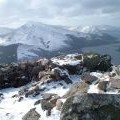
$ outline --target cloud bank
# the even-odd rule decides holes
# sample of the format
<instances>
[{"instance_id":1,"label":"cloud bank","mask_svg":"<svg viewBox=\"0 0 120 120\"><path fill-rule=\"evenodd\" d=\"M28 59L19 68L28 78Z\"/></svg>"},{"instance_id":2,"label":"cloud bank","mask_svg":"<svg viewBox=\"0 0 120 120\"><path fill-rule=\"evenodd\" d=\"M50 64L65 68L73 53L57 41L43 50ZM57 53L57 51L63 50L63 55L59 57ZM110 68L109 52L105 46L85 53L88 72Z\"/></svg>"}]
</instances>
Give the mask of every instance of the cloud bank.
<instances>
[{"instance_id":1,"label":"cloud bank","mask_svg":"<svg viewBox=\"0 0 120 120\"><path fill-rule=\"evenodd\" d=\"M7 26L16 27L28 21L36 21L43 22L49 24L68 25L72 26L77 25L89 25L106 24L120 26L120 21L119 23L120 15L120 0L0 0L0 26Z\"/></svg>"}]
</instances>

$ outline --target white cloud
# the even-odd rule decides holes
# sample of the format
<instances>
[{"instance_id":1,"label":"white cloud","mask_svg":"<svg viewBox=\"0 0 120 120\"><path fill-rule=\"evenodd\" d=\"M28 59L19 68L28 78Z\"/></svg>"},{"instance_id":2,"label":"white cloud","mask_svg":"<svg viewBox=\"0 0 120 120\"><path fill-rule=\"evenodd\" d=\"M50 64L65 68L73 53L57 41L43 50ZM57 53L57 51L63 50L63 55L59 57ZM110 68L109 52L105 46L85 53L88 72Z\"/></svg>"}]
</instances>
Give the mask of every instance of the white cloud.
<instances>
[{"instance_id":1,"label":"white cloud","mask_svg":"<svg viewBox=\"0 0 120 120\"><path fill-rule=\"evenodd\" d=\"M0 0L0 25L13 25L14 22L16 25L22 24L28 21L41 21L47 23L53 24L70 25L76 25L81 24L79 25L90 24L95 24L93 23L100 24L107 24L120 25L118 21L118 19L115 19L114 18L120 17L120 0ZM115 20L113 21L112 21L113 19Z\"/></svg>"}]
</instances>

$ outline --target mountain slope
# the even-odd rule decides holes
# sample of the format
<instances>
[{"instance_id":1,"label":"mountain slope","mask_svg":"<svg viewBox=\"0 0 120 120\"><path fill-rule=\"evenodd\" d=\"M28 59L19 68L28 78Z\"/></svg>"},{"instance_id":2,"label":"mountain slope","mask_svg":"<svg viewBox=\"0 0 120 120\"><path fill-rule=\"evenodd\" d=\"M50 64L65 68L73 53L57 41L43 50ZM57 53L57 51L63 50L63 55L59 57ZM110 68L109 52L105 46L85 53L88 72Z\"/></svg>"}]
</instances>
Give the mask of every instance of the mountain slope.
<instances>
[{"instance_id":1,"label":"mountain slope","mask_svg":"<svg viewBox=\"0 0 120 120\"><path fill-rule=\"evenodd\" d=\"M112 36L120 38L119 34L120 32L120 28L118 27L111 26L107 25L97 25L95 26L85 26L81 27L81 26L73 28L73 29L71 30L85 33L92 34L97 34L102 36L102 35L106 33L107 34L112 35Z\"/></svg>"},{"instance_id":2,"label":"mountain slope","mask_svg":"<svg viewBox=\"0 0 120 120\"><path fill-rule=\"evenodd\" d=\"M23 25L17 29L16 29L12 31L7 34L0 36L0 47L1 51L0 56L1 60L0 61L0 62L5 60L4 59L7 59L10 63L9 58L10 57L11 57L15 54L16 57L15 60L16 62L16 59L18 60L37 57L51 57L62 53L66 53L81 52L81 49L85 47L93 46L97 46L101 45L108 44L116 43L117 41L116 37L112 36L111 35L106 33L98 34L94 32L94 34L86 33L83 31L72 30L74 29L68 30L67 28L60 26L51 25L47 25L42 23L36 22L28 22L28 23ZM10 55L6 54L6 56L5 56L4 52L5 51L9 51L9 48L11 48L11 45L14 45L16 51ZM5 57L2 59L3 57L2 58L3 54ZM17 56L16 54L17 52Z\"/></svg>"}]
</instances>

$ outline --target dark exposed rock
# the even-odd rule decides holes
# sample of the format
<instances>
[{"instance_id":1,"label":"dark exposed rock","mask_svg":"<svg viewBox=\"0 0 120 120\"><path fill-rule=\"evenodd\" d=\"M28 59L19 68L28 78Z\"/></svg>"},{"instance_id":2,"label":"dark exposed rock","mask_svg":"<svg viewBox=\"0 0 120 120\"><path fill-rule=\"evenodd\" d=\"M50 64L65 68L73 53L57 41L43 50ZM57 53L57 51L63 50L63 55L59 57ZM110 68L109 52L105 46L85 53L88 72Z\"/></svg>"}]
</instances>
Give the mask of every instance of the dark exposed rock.
<instances>
[{"instance_id":1,"label":"dark exposed rock","mask_svg":"<svg viewBox=\"0 0 120 120\"><path fill-rule=\"evenodd\" d=\"M33 104L36 105L40 104L41 100L38 100Z\"/></svg>"},{"instance_id":2,"label":"dark exposed rock","mask_svg":"<svg viewBox=\"0 0 120 120\"><path fill-rule=\"evenodd\" d=\"M42 110L49 110L53 109L54 105L50 102L46 100L41 100L41 106Z\"/></svg>"},{"instance_id":3,"label":"dark exposed rock","mask_svg":"<svg viewBox=\"0 0 120 120\"><path fill-rule=\"evenodd\" d=\"M68 73L67 70L64 70L59 68L55 68L53 69L51 70L53 71L44 71L39 73L39 82L40 80L41 84L48 83L55 81L59 81L63 80L68 84L72 83L72 79L71 81Z\"/></svg>"},{"instance_id":4,"label":"dark exposed rock","mask_svg":"<svg viewBox=\"0 0 120 120\"><path fill-rule=\"evenodd\" d=\"M81 74L81 73L83 69L82 65L81 64L73 65L65 64L67 65L63 65L63 67L67 69L69 72L69 74Z\"/></svg>"},{"instance_id":5,"label":"dark exposed rock","mask_svg":"<svg viewBox=\"0 0 120 120\"><path fill-rule=\"evenodd\" d=\"M38 114L35 110L35 108L32 109L27 113L23 116L22 120L39 120L40 116L40 114Z\"/></svg>"},{"instance_id":6,"label":"dark exposed rock","mask_svg":"<svg viewBox=\"0 0 120 120\"><path fill-rule=\"evenodd\" d=\"M116 95L117 94L77 94L67 99L62 108L60 119L61 120L119 120L120 118L120 94Z\"/></svg>"},{"instance_id":7,"label":"dark exposed rock","mask_svg":"<svg viewBox=\"0 0 120 120\"><path fill-rule=\"evenodd\" d=\"M107 55L101 55L96 53L88 52L89 53L85 53L83 54L84 58L83 63L85 68L86 67L89 71L93 72L91 71L98 71L96 70L103 71L110 71L111 69L112 64L111 63L111 56Z\"/></svg>"},{"instance_id":8,"label":"dark exposed rock","mask_svg":"<svg viewBox=\"0 0 120 120\"><path fill-rule=\"evenodd\" d=\"M4 94L2 93L0 93L0 102L3 98L4 100Z\"/></svg>"},{"instance_id":9,"label":"dark exposed rock","mask_svg":"<svg viewBox=\"0 0 120 120\"><path fill-rule=\"evenodd\" d=\"M50 116L51 114L51 109L50 109L46 111L46 116Z\"/></svg>"},{"instance_id":10,"label":"dark exposed rock","mask_svg":"<svg viewBox=\"0 0 120 120\"><path fill-rule=\"evenodd\" d=\"M104 91L105 92L106 92L108 84L109 84L109 81L101 81L98 83L98 87L99 89Z\"/></svg>"},{"instance_id":11,"label":"dark exposed rock","mask_svg":"<svg viewBox=\"0 0 120 120\"><path fill-rule=\"evenodd\" d=\"M18 102L21 102L24 98L25 97L20 97L18 100Z\"/></svg>"},{"instance_id":12,"label":"dark exposed rock","mask_svg":"<svg viewBox=\"0 0 120 120\"><path fill-rule=\"evenodd\" d=\"M89 74L91 73L86 72L81 75L81 80L85 81L85 83L91 84L99 78L96 77Z\"/></svg>"},{"instance_id":13,"label":"dark exposed rock","mask_svg":"<svg viewBox=\"0 0 120 120\"><path fill-rule=\"evenodd\" d=\"M17 94L16 94L12 96L12 98L16 98L20 96Z\"/></svg>"},{"instance_id":14,"label":"dark exposed rock","mask_svg":"<svg viewBox=\"0 0 120 120\"><path fill-rule=\"evenodd\" d=\"M27 90L29 91L25 93L25 97L33 96L34 97L40 94L40 92L39 85L38 87L37 85L32 88L33 89Z\"/></svg>"}]
</instances>

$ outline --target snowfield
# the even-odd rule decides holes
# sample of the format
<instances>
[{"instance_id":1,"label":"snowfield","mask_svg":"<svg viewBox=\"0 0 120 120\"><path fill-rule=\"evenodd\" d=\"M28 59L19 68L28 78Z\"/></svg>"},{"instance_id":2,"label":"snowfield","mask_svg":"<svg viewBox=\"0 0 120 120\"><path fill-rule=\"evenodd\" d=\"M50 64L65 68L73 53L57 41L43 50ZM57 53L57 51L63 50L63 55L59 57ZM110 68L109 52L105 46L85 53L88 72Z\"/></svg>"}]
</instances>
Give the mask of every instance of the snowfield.
<instances>
[{"instance_id":1,"label":"snowfield","mask_svg":"<svg viewBox=\"0 0 120 120\"><path fill-rule=\"evenodd\" d=\"M36 97L31 97L25 98L20 102L18 102L18 98L12 98L12 96L18 93L18 92L22 87L18 88L12 88L0 90L4 95L4 99L1 100L0 105L0 120L21 120L24 115L32 108L35 108L36 106L36 111L41 115L40 120L59 120L60 116L60 111L58 110L55 109L57 108L52 109L51 115L50 117L46 117L46 111L44 111L41 109L41 105L39 104L35 106L34 103L38 100L42 98L41 95L40 95ZM58 96L63 96L69 89L71 87L71 83L70 85L67 85L63 80L61 83L64 85L62 86L61 87L59 83L60 82L51 83L44 85L43 86L43 87L47 86L47 90L46 88L45 93L54 93L60 95ZM109 80L109 78L107 74L105 76L105 74L93 72L93 73L90 74L93 75L103 80L103 79L107 81ZM94 83L91 85L90 86L88 90L88 93L98 93L100 92L97 86ZM80 81L80 75L71 75L70 78L72 79L73 83ZM119 92L114 90L114 91L107 92L107 94L116 94ZM27 85L23 87L26 87L32 85L30 84ZM65 102L66 99L60 99L64 102Z\"/></svg>"},{"instance_id":2,"label":"snowfield","mask_svg":"<svg viewBox=\"0 0 120 120\"><path fill-rule=\"evenodd\" d=\"M21 120L24 115L32 108L35 108L36 106L36 110L41 116L40 120L59 120L60 116L60 111L56 110L56 108L53 109L51 113L51 116L50 117L46 117L46 111L44 111L41 109L41 105L39 104L35 106L34 107L34 103L38 100L41 99L41 95L40 95L36 97L31 97L27 98L23 97L25 98L20 102L18 102L18 98L12 98L13 95L18 94L18 92L22 87L18 88L7 88L9 89L0 90L4 95L4 99L1 100L0 105L0 120ZM63 81L64 82L60 82L61 83L66 87L64 89L63 86L61 86L60 87L59 82L53 83L47 84L46 87L47 85L47 91L46 89L45 93L54 93L60 95L58 96L62 96L70 89L68 88L72 85L68 85ZM78 75L74 75L72 76L71 77L72 81L75 82L79 81L80 77ZM28 86L23 86L26 87L32 85L30 84L26 85ZM65 99L62 99L63 102L65 102ZM56 88L52 88L54 87L56 86ZM45 85L43 86L44 88L45 86Z\"/></svg>"}]
</instances>

